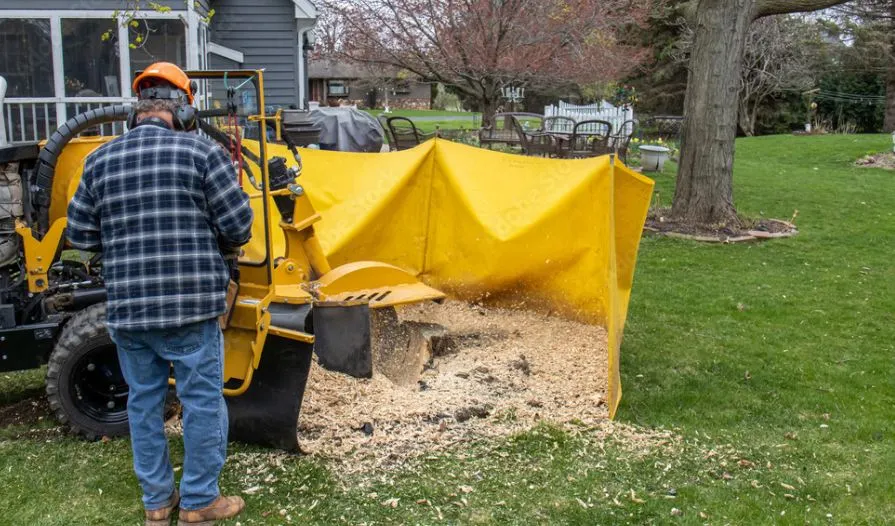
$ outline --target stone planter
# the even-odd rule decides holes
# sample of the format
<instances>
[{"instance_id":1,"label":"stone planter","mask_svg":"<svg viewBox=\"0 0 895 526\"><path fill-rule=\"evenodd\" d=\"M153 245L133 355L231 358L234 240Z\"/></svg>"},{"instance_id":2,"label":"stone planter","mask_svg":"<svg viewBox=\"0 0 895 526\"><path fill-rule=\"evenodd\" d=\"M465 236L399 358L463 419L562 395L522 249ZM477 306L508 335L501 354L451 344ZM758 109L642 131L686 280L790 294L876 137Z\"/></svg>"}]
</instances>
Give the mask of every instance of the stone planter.
<instances>
[{"instance_id":1,"label":"stone planter","mask_svg":"<svg viewBox=\"0 0 895 526\"><path fill-rule=\"evenodd\" d=\"M652 145L640 145L638 148L641 153L641 165L644 172L654 172L663 170L665 161L669 158L670 149L664 146Z\"/></svg>"}]
</instances>

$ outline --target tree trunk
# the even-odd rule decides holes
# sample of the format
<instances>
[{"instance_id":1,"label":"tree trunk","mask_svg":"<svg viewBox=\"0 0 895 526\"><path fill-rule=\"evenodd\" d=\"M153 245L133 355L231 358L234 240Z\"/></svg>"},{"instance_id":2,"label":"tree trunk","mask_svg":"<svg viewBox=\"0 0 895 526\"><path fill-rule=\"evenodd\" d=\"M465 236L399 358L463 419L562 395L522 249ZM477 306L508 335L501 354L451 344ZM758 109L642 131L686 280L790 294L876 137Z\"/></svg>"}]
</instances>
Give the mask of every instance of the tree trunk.
<instances>
[{"instance_id":1,"label":"tree trunk","mask_svg":"<svg viewBox=\"0 0 895 526\"><path fill-rule=\"evenodd\" d=\"M671 215L676 219L700 224L738 223L733 197L732 179L740 83L740 74L743 51L750 24L754 17L755 0L701 0L696 9L696 30L691 55L682 134L681 159Z\"/></svg>"},{"instance_id":2,"label":"tree trunk","mask_svg":"<svg viewBox=\"0 0 895 526\"><path fill-rule=\"evenodd\" d=\"M481 100L482 116L482 127L492 126L494 122L494 118L497 107L497 102L486 96L483 96Z\"/></svg>"},{"instance_id":3,"label":"tree trunk","mask_svg":"<svg viewBox=\"0 0 895 526\"><path fill-rule=\"evenodd\" d=\"M886 88L886 107L884 125L885 132L895 132L895 0L891 0L891 30L889 35L891 42L890 51L888 59L888 72Z\"/></svg>"}]
</instances>

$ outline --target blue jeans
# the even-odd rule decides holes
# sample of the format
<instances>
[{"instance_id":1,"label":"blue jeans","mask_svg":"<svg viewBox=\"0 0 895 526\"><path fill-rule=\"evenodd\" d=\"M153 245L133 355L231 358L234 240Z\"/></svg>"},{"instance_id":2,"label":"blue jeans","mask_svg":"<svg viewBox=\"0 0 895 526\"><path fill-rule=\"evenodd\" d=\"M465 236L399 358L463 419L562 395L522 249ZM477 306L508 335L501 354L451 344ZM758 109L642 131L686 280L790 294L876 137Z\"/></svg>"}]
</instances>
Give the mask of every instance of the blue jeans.
<instances>
[{"instance_id":1,"label":"blue jeans","mask_svg":"<svg viewBox=\"0 0 895 526\"><path fill-rule=\"evenodd\" d=\"M194 510L208 506L219 496L218 477L225 461L228 432L228 414L223 395L223 337L216 318L179 328L147 331L109 330L117 348L123 374L129 386L129 396L127 405L135 471L142 488L144 508L152 511L171 505L175 484L164 428L164 409L171 363L173 366L177 394L183 408L183 439L185 452L181 485L181 509Z\"/></svg>"}]
</instances>

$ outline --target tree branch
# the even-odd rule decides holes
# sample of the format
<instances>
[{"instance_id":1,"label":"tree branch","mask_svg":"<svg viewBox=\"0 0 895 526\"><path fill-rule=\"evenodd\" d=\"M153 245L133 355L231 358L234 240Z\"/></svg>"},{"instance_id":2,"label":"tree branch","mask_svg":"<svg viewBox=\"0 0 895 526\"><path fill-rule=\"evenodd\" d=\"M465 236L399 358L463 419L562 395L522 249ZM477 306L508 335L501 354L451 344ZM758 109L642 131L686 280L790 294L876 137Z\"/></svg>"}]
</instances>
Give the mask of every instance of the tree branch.
<instances>
[{"instance_id":1,"label":"tree branch","mask_svg":"<svg viewBox=\"0 0 895 526\"><path fill-rule=\"evenodd\" d=\"M814 11L846 3L850 0L757 0L755 12L757 18L773 15L800 12Z\"/></svg>"}]
</instances>

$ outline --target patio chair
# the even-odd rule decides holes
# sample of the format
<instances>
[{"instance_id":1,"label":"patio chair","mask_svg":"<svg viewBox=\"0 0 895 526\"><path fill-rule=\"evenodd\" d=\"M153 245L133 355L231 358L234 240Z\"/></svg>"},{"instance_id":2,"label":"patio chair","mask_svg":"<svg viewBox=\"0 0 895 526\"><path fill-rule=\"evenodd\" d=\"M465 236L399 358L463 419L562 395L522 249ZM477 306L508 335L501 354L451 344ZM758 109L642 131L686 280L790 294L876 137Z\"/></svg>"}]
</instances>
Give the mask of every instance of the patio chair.
<instances>
[{"instance_id":1,"label":"patio chair","mask_svg":"<svg viewBox=\"0 0 895 526\"><path fill-rule=\"evenodd\" d=\"M434 133L426 133L420 132L412 121L405 117L395 116L387 119L388 127L394 140L394 146L390 149L395 150L406 150L417 146L423 142L434 137Z\"/></svg>"},{"instance_id":2,"label":"patio chair","mask_svg":"<svg viewBox=\"0 0 895 526\"><path fill-rule=\"evenodd\" d=\"M388 124L388 116L381 114L376 118L383 129L383 130L387 144L388 151L393 151L397 149L395 144L395 140L390 128Z\"/></svg>"},{"instance_id":3,"label":"patio chair","mask_svg":"<svg viewBox=\"0 0 895 526\"><path fill-rule=\"evenodd\" d=\"M621 124L619 129L610 137L609 144L610 148L616 152L618 157L623 163L627 163L627 155L630 143L637 126L637 120L626 120Z\"/></svg>"},{"instance_id":4,"label":"patio chair","mask_svg":"<svg viewBox=\"0 0 895 526\"><path fill-rule=\"evenodd\" d=\"M577 121L574 118L565 116L552 116L550 117L545 117L543 123L543 131L549 133L571 134L573 131Z\"/></svg>"},{"instance_id":5,"label":"patio chair","mask_svg":"<svg viewBox=\"0 0 895 526\"><path fill-rule=\"evenodd\" d=\"M509 146L522 145L522 139L519 135L513 123L514 118L537 121L537 125L534 129L541 130L542 128L543 116L538 114L517 112L509 113L497 113L494 117L493 124L489 126L483 127L479 130L479 142L482 147L486 146L490 149L492 144L505 144Z\"/></svg>"},{"instance_id":6,"label":"patio chair","mask_svg":"<svg viewBox=\"0 0 895 526\"><path fill-rule=\"evenodd\" d=\"M512 117L512 121L517 133L521 139L521 144L523 155L540 156L554 156L558 154L556 138L551 134L541 131L529 131L525 129L522 124L516 117Z\"/></svg>"},{"instance_id":7,"label":"patio chair","mask_svg":"<svg viewBox=\"0 0 895 526\"><path fill-rule=\"evenodd\" d=\"M610 138L612 134L612 126L610 122L601 120L585 120L577 123L574 128L570 139L563 149L562 155L571 158L577 158L594 157L608 154L613 152L613 148L610 145Z\"/></svg>"}]
</instances>

